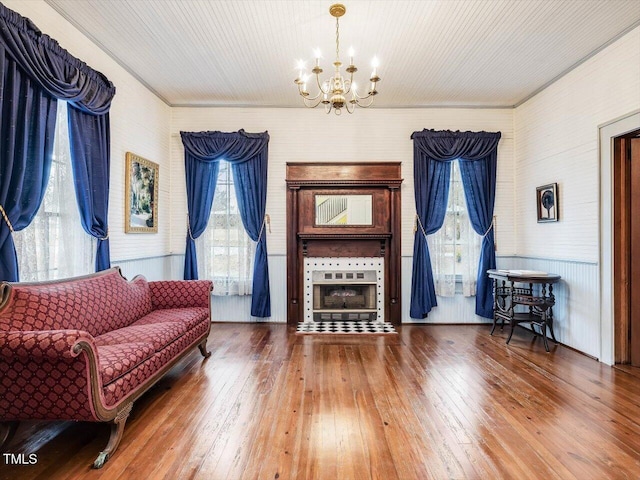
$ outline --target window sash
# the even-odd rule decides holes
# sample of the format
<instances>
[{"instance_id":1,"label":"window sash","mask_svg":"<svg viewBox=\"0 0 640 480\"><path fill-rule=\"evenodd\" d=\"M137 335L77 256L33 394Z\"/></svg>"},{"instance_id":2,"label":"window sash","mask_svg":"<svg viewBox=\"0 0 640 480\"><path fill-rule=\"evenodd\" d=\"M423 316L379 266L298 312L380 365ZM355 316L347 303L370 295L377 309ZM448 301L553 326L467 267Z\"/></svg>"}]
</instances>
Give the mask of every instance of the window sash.
<instances>
[{"instance_id":1,"label":"window sash","mask_svg":"<svg viewBox=\"0 0 640 480\"><path fill-rule=\"evenodd\" d=\"M211 279L214 283L213 295L250 295L252 290L253 270L256 243L250 239L244 228L238 206L231 166L227 161L221 161L212 208L208 223L204 233L196 241L196 248L198 252L198 268L201 278Z\"/></svg>"},{"instance_id":2,"label":"window sash","mask_svg":"<svg viewBox=\"0 0 640 480\"><path fill-rule=\"evenodd\" d=\"M21 231L13 234L18 260L18 266L21 281L41 281L63 278L91 273L94 269L95 255L95 240L83 231L75 194L70 152L67 117L67 103L59 100L58 104L52 163L46 191L42 203L31 224Z\"/></svg>"},{"instance_id":3,"label":"window sash","mask_svg":"<svg viewBox=\"0 0 640 480\"><path fill-rule=\"evenodd\" d=\"M475 295L478 265L481 245L481 238L473 229L470 223L458 161L453 161L450 182L449 194L446 213L442 228L433 234L428 236L428 242L431 255L436 294L440 296L452 296L458 294L469 296Z\"/></svg>"}]
</instances>

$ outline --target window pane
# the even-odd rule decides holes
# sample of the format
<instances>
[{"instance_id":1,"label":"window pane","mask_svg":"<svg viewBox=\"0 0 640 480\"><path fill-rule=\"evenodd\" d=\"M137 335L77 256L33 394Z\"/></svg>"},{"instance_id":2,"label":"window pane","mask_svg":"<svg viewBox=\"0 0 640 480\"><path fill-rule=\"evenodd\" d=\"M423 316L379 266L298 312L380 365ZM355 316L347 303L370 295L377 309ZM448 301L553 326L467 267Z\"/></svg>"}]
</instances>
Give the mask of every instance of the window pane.
<instances>
[{"instance_id":1,"label":"window pane","mask_svg":"<svg viewBox=\"0 0 640 480\"><path fill-rule=\"evenodd\" d=\"M53 154L51 168L46 191L41 205L31 224L21 231L13 234L18 260L20 281L42 281L91 273L94 269L95 242L82 228L75 195L71 165L67 118L67 106L65 102L58 102Z\"/></svg>"},{"instance_id":2,"label":"window pane","mask_svg":"<svg viewBox=\"0 0 640 480\"><path fill-rule=\"evenodd\" d=\"M253 260L255 249L255 242L251 241L244 228L239 211L233 180L232 169L229 163L222 160L220 166L216 188L210 217L205 233L196 241L198 254L198 267L202 278L208 278L214 280L214 295L250 295L253 271Z\"/></svg>"},{"instance_id":3,"label":"window pane","mask_svg":"<svg viewBox=\"0 0 640 480\"><path fill-rule=\"evenodd\" d=\"M474 231L470 224L458 161L453 161L451 167L451 173L446 214L442 228L428 238L437 295L454 295L453 278L463 284L472 282L474 286L476 279L481 241L481 237ZM475 292L475 287L471 288L464 288L465 292Z\"/></svg>"}]
</instances>

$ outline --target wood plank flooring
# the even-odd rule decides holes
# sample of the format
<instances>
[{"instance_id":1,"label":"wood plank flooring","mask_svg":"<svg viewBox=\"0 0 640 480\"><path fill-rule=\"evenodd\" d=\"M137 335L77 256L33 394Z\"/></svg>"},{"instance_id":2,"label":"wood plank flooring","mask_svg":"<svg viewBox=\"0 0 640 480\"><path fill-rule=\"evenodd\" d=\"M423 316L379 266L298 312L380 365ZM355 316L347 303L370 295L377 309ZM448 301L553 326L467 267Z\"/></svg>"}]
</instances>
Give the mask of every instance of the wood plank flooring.
<instances>
[{"instance_id":1,"label":"wood plank flooring","mask_svg":"<svg viewBox=\"0 0 640 480\"><path fill-rule=\"evenodd\" d=\"M611 368L567 348L553 345L547 354L540 340L519 329L508 347L505 343L506 330L489 337L489 326L402 325L397 335L301 335L283 324L213 324L209 344L213 355L205 362L197 351L187 357L135 404L121 444L114 457L100 471L88 468L109 437L107 425L66 422L22 424L8 450L14 454L37 454L36 465L10 465L0 456L0 479L309 479L519 479L640 479L640 377L633 371Z\"/></svg>"}]
</instances>

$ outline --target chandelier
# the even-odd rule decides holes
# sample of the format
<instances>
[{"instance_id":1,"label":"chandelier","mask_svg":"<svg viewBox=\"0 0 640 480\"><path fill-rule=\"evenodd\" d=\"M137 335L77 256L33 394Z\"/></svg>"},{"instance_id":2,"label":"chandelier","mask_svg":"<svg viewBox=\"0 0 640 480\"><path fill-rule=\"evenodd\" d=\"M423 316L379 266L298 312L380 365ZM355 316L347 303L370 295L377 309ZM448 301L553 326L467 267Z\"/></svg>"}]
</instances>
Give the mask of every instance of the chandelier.
<instances>
[{"instance_id":1,"label":"chandelier","mask_svg":"<svg viewBox=\"0 0 640 480\"><path fill-rule=\"evenodd\" d=\"M346 71L348 78L343 77L340 71L342 64L339 51L339 18L345 14L347 8L341 4L335 4L330 7L329 12L336 20L336 58L333 64L335 69L332 77L321 81L320 75L323 71L319 64L320 60L320 49L315 49L315 65L311 72L315 75L318 91L313 97L307 89L307 82L310 76L305 71L304 61L298 61L298 77L293 81L297 84L299 93L303 100L304 105L309 108L315 108L322 103L327 114L333 110L336 115L340 115L343 107L350 115L357 106L365 108L371 106L377 93L376 86L380 78L377 74L378 60L374 57L372 63L373 71L371 75L369 89L366 94L360 95L357 90L357 86L353 79L354 73L358 70L353 62L353 49L349 51L350 61Z\"/></svg>"}]
</instances>

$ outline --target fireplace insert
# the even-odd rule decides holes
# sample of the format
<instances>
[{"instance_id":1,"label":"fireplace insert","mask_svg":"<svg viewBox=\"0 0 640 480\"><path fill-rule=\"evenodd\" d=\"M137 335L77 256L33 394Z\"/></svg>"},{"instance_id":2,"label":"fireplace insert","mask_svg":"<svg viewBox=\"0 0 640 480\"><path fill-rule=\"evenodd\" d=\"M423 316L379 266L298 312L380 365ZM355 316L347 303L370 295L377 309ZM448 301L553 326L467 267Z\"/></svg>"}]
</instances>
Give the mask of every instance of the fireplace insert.
<instances>
[{"instance_id":1,"label":"fireplace insert","mask_svg":"<svg viewBox=\"0 0 640 480\"><path fill-rule=\"evenodd\" d=\"M380 257L306 257L304 261L304 322L333 322L337 321L352 322L357 321L384 322L384 259Z\"/></svg>"}]
</instances>

